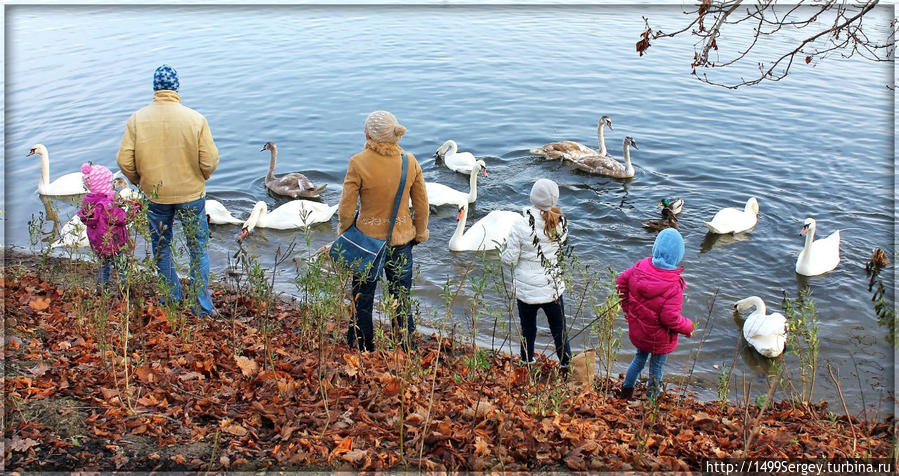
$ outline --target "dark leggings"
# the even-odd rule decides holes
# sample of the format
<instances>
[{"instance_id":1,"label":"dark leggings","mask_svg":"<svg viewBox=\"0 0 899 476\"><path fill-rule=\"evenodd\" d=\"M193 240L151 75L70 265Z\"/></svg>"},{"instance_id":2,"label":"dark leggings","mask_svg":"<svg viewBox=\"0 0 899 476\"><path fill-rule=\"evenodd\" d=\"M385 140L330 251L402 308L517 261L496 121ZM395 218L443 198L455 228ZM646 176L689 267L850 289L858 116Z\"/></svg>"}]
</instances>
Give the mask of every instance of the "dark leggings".
<instances>
[{"instance_id":1,"label":"dark leggings","mask_svg":"<svg viewBox=\"0 0 899 476\"><path fill-rule=\"evenodd\" d=\"M522 359L529 362L533 359L535 342L537 331L536 317L539 309L543 309L547 319L554 341L557 356L562 366L567 366L571 357L571 351L567 336L567 331L565 323L565 319L563 298L561 296L555 301L538 304L529 304L517 299L523 341L521 347Z\"/></svg>"}]
</instances>

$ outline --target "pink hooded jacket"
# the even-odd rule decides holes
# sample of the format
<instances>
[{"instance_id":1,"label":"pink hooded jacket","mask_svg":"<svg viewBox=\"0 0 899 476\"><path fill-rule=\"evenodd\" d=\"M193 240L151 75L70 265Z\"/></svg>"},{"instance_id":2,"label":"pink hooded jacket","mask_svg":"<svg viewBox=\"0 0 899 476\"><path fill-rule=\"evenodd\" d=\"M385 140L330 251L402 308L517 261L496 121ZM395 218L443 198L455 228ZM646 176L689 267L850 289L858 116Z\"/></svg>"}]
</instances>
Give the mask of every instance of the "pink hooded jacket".
<instances>
[{"instance_id":1,"label":"pink hooded jacket","mask_svg":"<svg viewBox=\"0 0 899 476\"><path fill-rule=\"evenodd\" d=\"M81 169L84 176L84 180L89 192L84 198L77 215L85 225L89 243L100 258L107 258L113 256L127 243L129 236L127 225L129 218L122 206L116 199L112 184L112 174L107 168L99 165L84 164Z\"/></svg>"},{"instance_id":2,"label":"pink hooded jacket","mask_svg":"<svg viewBox=\"0 0 899 476\"><path fill-rule=\"evenodd\" d=\"M692 321L681 315L685 283L680 275L683 268L668 270L660 268L652 264L652 257L639 261L619 275L616 283L621 299L621 306L628 320L629 334L630 341L637 349L654 354L668 354L676 349L678 342L678 333L688 335L693 332Z\"/></svg>"}]
</instances>

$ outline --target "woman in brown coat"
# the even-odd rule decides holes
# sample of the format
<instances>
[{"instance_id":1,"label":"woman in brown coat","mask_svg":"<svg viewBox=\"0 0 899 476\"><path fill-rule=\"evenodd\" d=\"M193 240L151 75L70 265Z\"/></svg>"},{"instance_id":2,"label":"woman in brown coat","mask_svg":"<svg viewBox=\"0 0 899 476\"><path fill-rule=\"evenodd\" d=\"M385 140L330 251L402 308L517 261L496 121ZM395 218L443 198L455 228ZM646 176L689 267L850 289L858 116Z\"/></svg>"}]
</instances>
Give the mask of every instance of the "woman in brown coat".
<instances>
[{"instance_id":1,"label":"woman in brown coat","mask_svg":"<svg viewBox=\"0 0 899 476\"><path fill-rule=\"evenodd\" d=\"M397 143L406 130L389 111L374 111L365 120L366 143L363 151L350 158L338 210L340 234L352 225L358 204L357 228L368 236L386 240L400 180L403 153L408 157L408 170L384 268L389 294L400 303L394 325L403 349L415 348L413 342L415 326L411 313L412 247L428 239L428 201L421 167L413 155L404 151ZM348 345L367 351L374 351L373 336L372 309L377 280L369 281L358 275L353 278L353 295L355 303L355 315L347 334ZM407 207L411 197L412 213Z\"/></svg>"}]
</instances>

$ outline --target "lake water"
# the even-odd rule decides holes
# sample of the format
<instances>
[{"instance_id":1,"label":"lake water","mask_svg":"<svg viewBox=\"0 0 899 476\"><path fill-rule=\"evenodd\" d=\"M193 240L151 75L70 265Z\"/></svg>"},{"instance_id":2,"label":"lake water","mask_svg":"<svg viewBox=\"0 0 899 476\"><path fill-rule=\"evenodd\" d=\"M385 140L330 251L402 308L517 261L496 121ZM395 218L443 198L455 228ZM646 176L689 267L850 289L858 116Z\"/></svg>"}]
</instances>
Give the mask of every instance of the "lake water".
<instances>
[{"instance_id":1,"label":"lake water","mask_svg":"<svg viewBox=\"0 0 899 476\"><path fill-rule=\"evenodd\" d=\"M622 270L650 253L654 235L643 230L640 223L658 216L660 198L677 196L686 199L680 227L687 246L684 275L689 286L683 312L709 330L692 374L700 397L714 399L718 365L731 362L740 329L730 309L735 300L760 295L771 310L780 311L783 292L794 299L800 288L810 287L820 321L821 369L816 394L838 408L837 392L824 371L825 362L836 366L851 406L889 408L894 384L894 356L872 311L864 265L875 246L894 253L894 166L892 64L832 58L818 64L799 64L785 81L732 91L703 85L689 76L693 50L689 38L656 41L643 58L634 52L646 16L665 27L683 19L678 8L651 6L388 7L384 6L219 6L211 7L17 5L6 7L4 243L28 247L28 221L45 209L36 192L40 161L24 155L37 142L51 151L51 177L76 170L86 160L116 168L114 159L128 115L151 100L153 68L167 62L180 72L182 102L206 115L220 151L221 165L207 184L209 196L223 202L237 217L246 217L255 200L278 204L262 187L270 156L259 150L267 140L279 145L279 172L302 170L315 182L330 184L322 199L332 205L338 201L348 157L362 149L364 116L374 109L390 109L409 130L400 144L418 157L427 178L465 190L468 178L433 163L434 150L448 138L487 162L490 175L480 181L479 198L470 221L496 209L521 209L534 179L545 176L561 184L560 204L568 215L575 254L594 270ZM446 244L456 225L454 211L444 207L431 216L431 240L415 249L415 262L420 272L413 292L422 303L424 327L445 327L441 290L446 281L460 275L475 254L449 252ZM628 182L593 176L531 156L528 149L565 138L596 146L595 126L603 113L613 119L614 131L605 131L610 152L620 158L622 138L633 135L639 147L632 155L638 173ZM793 267L804 240L798 234L806 217L817 219L819 238L842 229L841 262L836 271L809 279L797 276ZM742 207L748 197L757 196L762 207L758 226L749 234L715 240L703 225L720 207ZM275 248L287 245L298 233L257 229L243 245L264 263L272 263ZM237 225L214 227L211 251L214 272L221 273L236 248ZM688 373L700 339L683 339L666 367L666 377L677 383ZM763 391L766 361L746 348L738 355L738 373ZM310 231L313 249L332 240L337 218ZM463 328L470 321L464 297L473 293L468 287L452 318ZM615 370L624 372L634 349L625 341ZM552 355L548 330L542 327L537 341L541 351ZM491 343L492 321L478 324L482 345ZM892 9L878 9L871 20L887 28ZM74 210L73 203L54 200L64 222ZM295 292L288 269L278 289ZM573 344L577 351L590 343L584 333ZM501 308L500 296L490 293L486 304ZM796 355L788 351L783 363L795 366ZM569 315L579 297L568 295ZM883 276L892 284L892 267Z\"/></svg>"}]
</instances>

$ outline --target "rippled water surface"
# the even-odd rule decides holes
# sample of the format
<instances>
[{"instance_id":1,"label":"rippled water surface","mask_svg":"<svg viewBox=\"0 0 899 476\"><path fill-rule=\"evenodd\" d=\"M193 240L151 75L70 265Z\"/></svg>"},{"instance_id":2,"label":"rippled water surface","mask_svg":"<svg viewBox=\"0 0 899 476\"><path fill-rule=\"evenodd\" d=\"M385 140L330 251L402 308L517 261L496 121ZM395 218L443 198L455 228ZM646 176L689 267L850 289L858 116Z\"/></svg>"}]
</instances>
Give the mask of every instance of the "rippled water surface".
<instances>
[{"instance_id":1,"label":"rippled water surface","mask_svg":"<svg viewBox=\"0 0 899 476\"><path fill-rule=\"evenodd\" d=\"M686 200L680 228L686 240L685 277L688 284L684 313L709 330L692 373L700 396L715 398L716 366L732 361L740 327L730 310L734 300L760 295L772 310L780 311L782 294L795 298L800 287L810 287L820 320L821 361L836 365L852 407L883 405L893 386L893 354L876 324L863 266L875 246L893 252L893 135L892 64L833 58L812 66L801 65L783 82L733 91L705 86L688 77L693 45L684 39L655 42L644 58L633 51L646 16L672 26L681 16L678 9L663 7L316 7L312 6L206 7L50 7L19 5L6 8L5 176L5 243L29 247L28 221L46 209L36 192L40 161L23 156L36 143L46 144L51 154L51 177L74 171L86 160L116 168L114 159L127 117L152 99L152 69L167 62L180 72L182 102L207 116L221 155L221 164L207 185L209 196L220 200L239 217L245 217L256 200L279 203L262 185L269 157L259 149L268 140L279 146L279 171L299 170L329 187L321 199L337 203L348 158L363 146L362 124L368 111L390 109L409 130L400 144L419 158L427 178L465 190L467 178L436 165L431 156L446 138L488 162L489 176L481 181L473 219L495 209L520 209L535 178L548 177L561 184L561 205L569 217L575 254L593 269L621 270L649 253L654 235L643 230L640 223L657 215L659 199L676 195ZM474 254L449 252L446 244L456 225L453 211L445 208L431 215L431 241L416 248L415 261L420 270L415 289L427 327L444 326L443 284L462 273ZM636 138L636 178L626 181L593 176L529 155L529 148L565 138L596 146L595 126L603 113L612 117L615 129L605 135L610 151L619 158L625 135ZM798 231L807 216L816 218L820 237L842 229L842 262L834 272L807 279L795 275L794 264L803 243ZM751 195L761 203L760 224L749 234L715 239L702 224L723 206L741 207ZM297 233L257 229L244 245L268 264L277 246L286 246ZM211 249L214 271L221 273L233 253L238 226L214 228ZM699 342L686 338L669 360L666 375L676 382L689 373ZM761 390L769 363L745 347L738 355L738 371ZM310 231L313 249L334 238L337 218ZM815 393L836 403L836 389L822 373ZM469 321L465 290L453 318L463 330ZM53 200L63 222L75 211L72 202ZM624 372L633 350L625 341L616 370ZM493 321L478 324L482 342L490 344ZM547 328L537 338L543 352L553 354ZM279 289L296 292L287 269ZM586 332L575 340L577 350L591 344ZM892 12L884 8L875 16L886 26ZM580 296L568 293L569 319ZM487 303L498 308L502 298L491 292ZM788 351L783 363L795 366L795 354ZM584 316L572 323L577 332L585 323Z\"/></svg>"}]
</instances>

